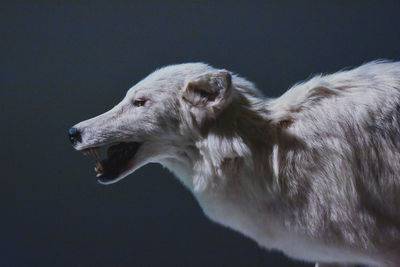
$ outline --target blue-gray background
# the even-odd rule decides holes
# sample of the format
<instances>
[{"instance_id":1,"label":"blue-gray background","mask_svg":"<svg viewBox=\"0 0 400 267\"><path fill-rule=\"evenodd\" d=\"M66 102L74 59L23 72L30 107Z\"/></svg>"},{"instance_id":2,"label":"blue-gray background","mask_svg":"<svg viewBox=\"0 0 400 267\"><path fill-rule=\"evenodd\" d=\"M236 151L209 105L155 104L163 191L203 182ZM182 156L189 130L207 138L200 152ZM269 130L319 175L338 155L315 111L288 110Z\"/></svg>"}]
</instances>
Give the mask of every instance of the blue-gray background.
<instances>
[{"instance_id":1,"label":"blue-gray background","mask_svg":"<svg viewBox=\"0 0 400 267\"><path fill-rule=\"evenodd\" d=\"M95 181L92 161L73 151L66 137L66 130L75 123L103 112L121 100L127 89L156 68L173 63L201 61L239 73L255 82L267 96L278 96L294 83L318 72L331 72L378 58L400 60L400 2L380 1L276 1L272 3L242 1L204 2L159 1L83 4L79 2L2 2L0 4L0 33L1 161L2 181L0 187L1 209L0 232L0 265L23 266L92 266L107 265L130 266L136 265L211 266L302 266L277 253L273 253L260 249L253 241L209 221L188 191L166 170L157 165L146 166L121 182L111 186L101 186Z\"/></svg>"}]
</instances>

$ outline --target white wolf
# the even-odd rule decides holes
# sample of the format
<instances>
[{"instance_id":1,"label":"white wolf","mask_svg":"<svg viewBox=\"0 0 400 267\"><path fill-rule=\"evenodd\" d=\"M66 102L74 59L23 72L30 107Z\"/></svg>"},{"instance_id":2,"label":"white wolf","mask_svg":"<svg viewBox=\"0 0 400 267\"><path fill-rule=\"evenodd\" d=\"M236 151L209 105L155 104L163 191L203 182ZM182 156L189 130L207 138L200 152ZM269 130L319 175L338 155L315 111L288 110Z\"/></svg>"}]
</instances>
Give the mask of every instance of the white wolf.
<instances>
[{"instance_id":1,"label":"white wolf","mask_svg":"<svg viewBox=\"0 0 400 267\"><path fill-rule=\"evenodd\" d=\"M76 149L86 153L91 152L95 158L97 175L101 183L107 184L116 182L149 162L160 163L174 173L194 195L207 216L212 220L238 231L254 240L262 247L279 250L296 259L319 262L319 266L334 264L363 264L371 266L400 266L400 63L374 61L354 69L329 75L317 76L306 82L297 84L276 100L264 98L252 83L226 70L220 70L201 63L191 63L167 66L156 71L130 89L124 99L108 112L78 124L69 130L70 139ZM102 160L99 148L109 145L106 158Z\"/></svg>"}]
</instances>

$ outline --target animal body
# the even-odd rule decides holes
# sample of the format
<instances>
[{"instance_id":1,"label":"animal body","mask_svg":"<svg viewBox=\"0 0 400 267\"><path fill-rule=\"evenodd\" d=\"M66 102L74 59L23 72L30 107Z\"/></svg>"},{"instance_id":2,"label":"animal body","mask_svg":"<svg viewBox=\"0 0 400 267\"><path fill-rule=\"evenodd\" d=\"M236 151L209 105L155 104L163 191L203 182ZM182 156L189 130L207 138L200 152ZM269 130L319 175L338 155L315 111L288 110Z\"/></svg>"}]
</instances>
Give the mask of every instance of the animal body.
<instances>
[{"instance_id":1,"label":"animal body","mask_svg":"<svg viewBox=\"0 0 400 267\"><path fill-rule=\"evenodd\" d=\"M207 216L212 220L235 230L254 240L262 247L281 251L292 258L324 264L362 264L370 266L400 266L400 63L374 61L353 69L329 75L320 75L294 86L280 97L273 99L265 98L252 83L228 71L214 68L201 62L167 66L154 72L131 88L122 101L108 112L77 124L69 130L70 139L76 149L85 153L91 152L95 158L97 175L100 183L109 184L118 181L149 162L157 162L169 169L192 192ZM103 159L98 149L107 145L107 157Z\"/></svg>"}]
</instances>

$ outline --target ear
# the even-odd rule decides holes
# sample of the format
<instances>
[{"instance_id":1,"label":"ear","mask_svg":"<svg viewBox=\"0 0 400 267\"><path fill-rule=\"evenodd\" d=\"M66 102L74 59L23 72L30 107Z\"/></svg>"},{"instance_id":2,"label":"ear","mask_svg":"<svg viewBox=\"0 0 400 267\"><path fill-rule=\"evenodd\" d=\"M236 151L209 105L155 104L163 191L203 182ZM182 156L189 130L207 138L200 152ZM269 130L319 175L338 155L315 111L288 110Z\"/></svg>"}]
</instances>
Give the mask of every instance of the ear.
<instances>
[{"instance_id":1,"label":"ear","mask_svg":"<svg viewBox=\"0 0 400 267\"><path fill-rule=\"evenodd\" d=\"M220 70L218 71L204 74L189 82L184 90L182 98L191 105L200 109L203 109L216 114L223 110L231 101L232 95L232 81L231 75L228 71L224 70Z\"/></svg>"}]
</instances>

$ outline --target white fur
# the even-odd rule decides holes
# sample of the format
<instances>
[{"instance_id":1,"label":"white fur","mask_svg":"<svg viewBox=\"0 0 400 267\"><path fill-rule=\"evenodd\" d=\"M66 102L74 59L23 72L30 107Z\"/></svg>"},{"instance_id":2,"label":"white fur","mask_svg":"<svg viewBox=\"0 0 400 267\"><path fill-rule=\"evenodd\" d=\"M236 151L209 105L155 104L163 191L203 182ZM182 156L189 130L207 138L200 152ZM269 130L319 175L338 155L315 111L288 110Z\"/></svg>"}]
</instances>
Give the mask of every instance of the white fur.
<instances>
[{"instance_id":1,"label":"white fur","mask_svg":"<svg viewBox=\"0 0 400 267\"><path fill-rule=\"evenodd\" d=\"M82 143L75 145L78 150L103 144L125 141L144 142L136 157L137 165L118 179L122 178L148 162L158 162L172 171L195 196L206 214L213 220L242 233L266 248L279 250L294 258L325 263L357 263L375 266L400 266L400 63L375 61L354 69L329 75L319 75L306 82L294 86L278 99L265 99L253 84L238 76L200 63L192 63L169 66L156 71L129 90L124 100L109 112L76 125L82 132ZM138 108L131 105L136 98L148 98L145 106Z\"/></svg>"}]
</instances>

